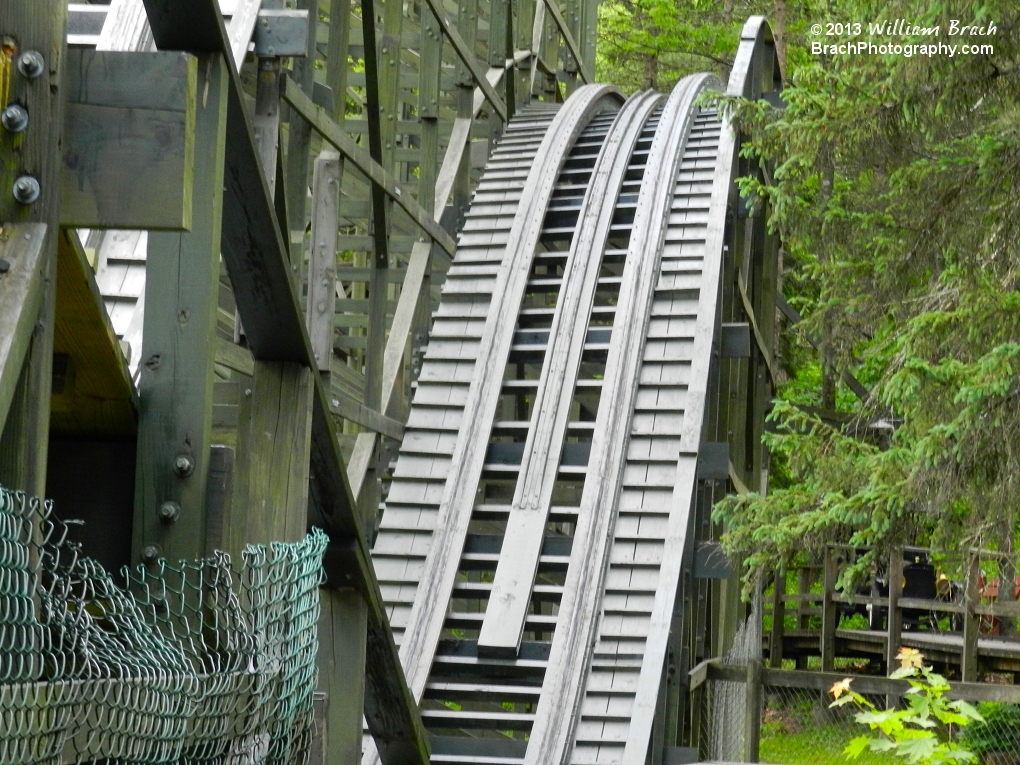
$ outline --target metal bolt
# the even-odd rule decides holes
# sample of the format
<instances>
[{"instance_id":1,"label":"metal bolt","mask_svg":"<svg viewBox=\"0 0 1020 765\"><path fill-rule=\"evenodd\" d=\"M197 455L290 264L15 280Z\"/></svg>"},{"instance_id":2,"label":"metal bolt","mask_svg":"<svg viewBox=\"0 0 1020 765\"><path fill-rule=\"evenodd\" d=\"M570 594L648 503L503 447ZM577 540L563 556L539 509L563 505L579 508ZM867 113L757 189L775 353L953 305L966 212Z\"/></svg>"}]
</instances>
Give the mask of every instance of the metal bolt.
<instances>
[{"instance_id":1,"label":"metal bolt","mask_svg":"<svg viewBox=\"0 0 1020 765\"><path fill-rule=\"evenodd\" d=\"M11 260L5 257L0 259L0 274L3 274L9 272L13 264Z\"/></svg>"},{"instance_id":2,"label":"metal bolt","mask_svg":"<svg viewBox=\"0 0 1020 765\"><path fill-rule=\"evenodd\" d=\"M252 395L252 389L248 388L245 391L245 396L247 397L251 397Z\"/></svg>"},{"instance_id":3,"label":"metal bolt","mask_svg":"<svg viewBox=\"0 0 1020 765\"><path fill-rule=\"evenodd\" d=\"M40 52L32 50L22 52L17 61L17 67L20 73L25 77L29 79L34 79L43 74L45 67L45 60Z\"/></svg>"},{"instance_id":4,"label":"metal bolt","mask_svg":"<svg viewBox=\"0 0 1020 765\"><path fill-rule=\"evenodd\" d=\"M28 127L29 119L28 112L20 104L11 104L5 108L0 116L0 122L7 131L13 134L21 133Z\"/></svg>"},{"instance_id":5,"label":"metal bolt","mask_svg":"<svg viewBox=\"0 0 1020 765\"><path fill-rule=\"evenodd\" d=\"M167 501L161 504L158 512L160 520L168 524L176 522L180 516L181 508L177 502L171 501Z\"/></svg>"},{"instance_id":6,"label":"metal bolt","mask_svg":"<svg viewBox=\"0 0 1020 765\"><path fill-rule=\"evenodd\" d=\"M37 179L31 176L26 175L18 178L15 182L13 188L13 194L16 200L20 203L26 205L34 203L39 197L41 193L41 187Z\"/></svg>"},{"instance_id":7,"label":"metal bolt","mask_svg":"<svg viewBox=\"0 0 1020 765\"><path fill-rule=\"evenodd\" d=\"M174 471L179 477L184 478L193 474L195 467L194 461L190 455L183 454L177 456L174 461Z\"/></svg>"},{"instance_id":8,"label":"metal bolt","mask_svg":"<svg viewBox=\"0 0 1020 765\"><path fill-rule=\"evenodd\" d=\"M142 549L142 558L145 563L153 563L162 555L162 551L159 545L152 544L154 545L148 545Z\"/></svg>"}]
</instances>

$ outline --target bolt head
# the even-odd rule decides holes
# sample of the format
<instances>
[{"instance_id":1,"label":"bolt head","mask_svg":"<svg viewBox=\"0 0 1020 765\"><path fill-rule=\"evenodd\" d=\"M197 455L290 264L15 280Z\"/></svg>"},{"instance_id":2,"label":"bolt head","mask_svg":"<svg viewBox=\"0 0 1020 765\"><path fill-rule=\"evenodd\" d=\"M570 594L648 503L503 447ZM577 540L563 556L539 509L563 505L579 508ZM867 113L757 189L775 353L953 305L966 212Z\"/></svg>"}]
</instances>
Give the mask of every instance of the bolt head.
<instances>
[{"instance_id":1,"label":"bolt head","mask_svg":"<svg viewBox=\"0 0 1020 765\"><path fill-rule=\"evenodd\" d=\"M18 71L25 77L29 79L34 79L42 75L45 68L45 60L40 52L33 50L29 50L24 52L18 57L17 64Z\"/></svg>"},{"instance_id":2,"label":"bolt head","mask_svg":"<svg viewBox=\"0 0 1020 765\"><path fill-rule=\"evenodd\" d=\"M13 194L16 200L20 203L26 205L34 203L39 197L41 193L41 188L38 180L31 176L26 175L18 178L15 182L13 188Z\"/></svg>"},{"instance_id":3,"label":"bolt head","mask_svg":"<svg viewBox=\"0 0 1020 765\"><path fill-rule=\"evenodd\" d=\"M165 523L173 523L177 521L180 515L181 509L179 503L172 501L167 501L162 503L158 511L159 519Z\"/></svg>"},{"instance_id":4,"label":"bolt head","mask_svg":"<svg viewBox=\"0 0 1020 765\"><path fill-rule=\"evenodd\" d=\"M194 459L189 455L183 454L177 456L174 461L174 469L176 474L180 477L187 477L193 474L195 467Z\"/></svg>"},{"instance_id":5,"label":"bolt head","mask_svg":"<svg viewBox=\"0 0 1020 765\"><path fill-rule=\"evenodd\" d=\"M19 104L11 104L4 109L0 116L0 122L7 131L13 134L21 133L28 127L29 119L27 110Z\"/></svg>"},{"instance_id":6,"label":"bolt head","mask_svg":"<svg viewBox=\"0 0 1020 765\"><path fill-rule=\"evenodd\" d=\"M144 547L141 554L144 562L149 563L155 562L162 554L161 548L157 545L153 544L154 545L148 545Z\"/></svg>"},{"instance_id":7,"label":"bolt head","mask_svg":"<svg viewBox=\"0 0 1020 765\"><path fill-rule=\"evenodd\" d=\"M0 274L4 274L10 271L13 264L11 260L5 257L0 259Z\"/></svg>"}]
</instances>

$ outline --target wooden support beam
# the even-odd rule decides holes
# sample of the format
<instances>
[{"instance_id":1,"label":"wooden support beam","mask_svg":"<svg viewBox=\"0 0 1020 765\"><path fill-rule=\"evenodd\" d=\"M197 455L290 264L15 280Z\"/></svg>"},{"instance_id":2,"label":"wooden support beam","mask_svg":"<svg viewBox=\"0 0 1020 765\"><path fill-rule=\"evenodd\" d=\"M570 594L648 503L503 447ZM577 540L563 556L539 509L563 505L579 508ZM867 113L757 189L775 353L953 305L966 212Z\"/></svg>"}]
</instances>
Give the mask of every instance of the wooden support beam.
<instances>
[{"instance_id":1,"label":"wooden support beam","mask_svg":"<svg viewBox=\"0 0 1020 765\"><path fill-rule=\"evenodd\" d=\"M310 341L291 278L287 253L255 149L253 133L239 78L232 72L228 105L224 206L223 252L251 350L257 360L299 362L310 369L316 366ZM428 765L428 744L418 709L408 691L368 551L346 478L325 387L317 375L310 375L314 380L308 522L324 528L333 540L335 561L360 582L369 609L366 714L373 737L380 741L384 765L401 762ZM156 0L145 0L157 47L167 49L226 53L229 48L221 16L213 0L178 0L172 4Z\"/></svg>"},{"instance_id":2,"label":"wooden support beam","mask_svg":"<svg viewBox=\"0 0 1020 765\"><path fill-rule=\"evenodd\" d=\"M50 431L54 434L108 438L133 438L137 431L138 399L128 366L85 253L74 230L64 229L58 238L57 303L54 334L55 367Z\"/></svg>"},{"instance_id":3,"label":"wooden support beam","mask_svg":"<svg viewBox=\"0 0 1020 765\"><path fill-rule=\"evenodd\" d=\"M823 582L822 625L820 640L821 668L823 672L832 671L834 666L835 632L838 620L838 614L834 600L837 577L836 551L830 546L826 546L824 555Z\"/></svg>"},{"instance_id":4,"label":"wooden support beam","mask_svg":"<svg viewBox=\"0 0 1020 765\"><path fill-rule=\"evenodd\" d=\"M213 367L217 346L216 336L220 243L223 206L224 143L226 135L229 73L221 55L204 54L199 67L203 102L196 117L195 182L195 212L190 233L154 232L149 235L146 271L144 324L139 377L140 410L135 484L134 559L154 562L161 555L172 561L200 557L206 549L206 487L211 439L213 392Z\"/></svg>"},{"instance_id":5,"label":"wooden support beam","mask_svg":"<svg viewBox=\"0 0 1020 765\"><path fill-rule=\"evenodd\" d=\"M299 115L309 122L316 131L360 171L370 178L373 184L382 188L390 199L399 205L419 227L452 257L456 250L456 243L413 198L403 193L389 172L376 162L341 129L334 121L329 118L321 107L317 107L293 82L288 79L283 84L283 98Z\"/></svg>"},{"instance_id":6,"label":"wooden support beam","mask_svg":"<svg viewBox=\"0 0 1020 765\"><path fill-rule=\"evenodd\" d=\"M319 630L319 688L327 693L325 765L349 765L360 762L363 737L363 723L365 707L365 664L367 644L368 608L360 592L352 589L322 591Z\"/></svg>"},{"instance_id":7,"label":"wooden support beam","mask_svg":"<svg viewBox=\"0 0 1020 765\"><path fill-rule=\"evenodd\" d=\"M46 274L43 247L46 237L46 225L39 223L6 225L0 238L0 299L0 317L3 317L4 331L0 335L0 430L6 420L24 363L34 335L45 291Z\"/></svg>"},{"instance_id":8,"label":"wooden support beam","mask_svg":"<svg viewBox=\"0 0 1020 765\"><path fill-rule=\"evenodd\" d=\"M339 393L331 402L333 414L353 422L374 432L399 441L403 438L404 426L402 422L388 417L348 396Z\"/></svg>"},{"instance_id":9,"label":"wooden support beam","mask_svg":"<svg viewBox=\"0 0 1020 765\"><path fill-rule=\"evenodd\" d=\"M0 131L0 228L41 223L40 229L18 229L22 235L42 236L42 243L24 242L40 253L37 267L41 276L41 301L35 296L34 275L22 297L28 299L29 312L19 326L33 328L29 346L24 346L24 336L14 345L24 360L16 368L10 358L11 368L0 370L3 377L20 374L13 398L3 402L7 417L0 423L0 482L10 489L20 489L39 497L45 496L52 376L52 359L59 202L59 151L63 125L65 41L68 10L65 0L7 0L0 4L0 35L14 40L0 56L4 86L0 108L16 105L23 107L29 121L23 132Z\"/></svg>"},{"instance_id":10,"label":"wooden support beam","mask_svg":"<svg viewBox=\"0 0 1020 765\"><path fill-rule=\"evenodd\" d=\"M896 657L902 646L901 640L903 623L901 606L899 601L902 595L904 580L904 564L903 549L894 547L890 553L887 573L888 587L886 660L887 674L891 674L898 665ZM887 706L892 706L896 703L895 699L887 698Z\"/></svg>"},{"instance_id":11,"label":"wooden support beam","mask_svg":"<svg viewBox=\"0 0 1020 765\"><path fill-rule=\"evenodd\" d=\"M307 525L312 409L315 376L308 367L292 362L269 362L256 360L251 387L251 403L247 422L239 423L233 497L229 519L224 525L226 534L225 549L237 555L247 543L266 544L275 541L294 542L303 538Z\"/></svg>"},{"instance_id":12,"label":"wooden support beam","mask_svg":"<svg viewBox=\"0 0 1020 765\"><path fill-rule=\"evenodd\" d=\"M463 39L444 8L441 0L426 0L429 7L439 22L444 33L450 41L459 58L470 71L476 85L480 87L487 100L503 122L507 122L509 118L507 107L486 78L474 55L472 47Z\"/></svg>"},{"instance_id":13,"label":"wooden support beam","mask_svg":"<svg viewBox=\"0 0 1020 765\"><path fill-rule=\"evenodd\" d=\"M961 659L961 677L964 682L975 682L978 678L978 644L980 628L980 618L975 609L980 600L980 579L982 574L979 556L972 551L968 553L965 587L965 600L966 610L964 615L963 636L963 643Z\"/></svg>"},{"instance_id":14,"label":"wooden support beam","mask_svg":"<svg viewBox=\"0 0 1020 765\"><path fill-rule=\"evenodd\" d=\"M330 373L334 331L333 321L336 308L337 254L337 235L339 227L339 211L342 174L342 161L338 154L324 152L315 160L312 187L313 215L311 225L311 246L309 257L306 315L310 337L319 372Z\"/></svg>"},{"instance_id":15,"label":"wooden support beam","mask_svg":"<svg viewBox=\"0 0 1020 765\"><path fill-rule=\"evenodd\" d=\"M61 154L60 224L71 227L164 230L190 230L192 225L192 194L197 83L197 59L183 52L144 53L79 50L69 50L66 61L68 90L64 114L64 136Z\"/></svg>"},{"instance_id":16,"label":"wooden support beam","mask_svg":"<svg viewBox=\"0 0 1020 765\"><path fill-rule=\"evenodd\" d=\"M593 82L590 65L584 56L559 7L556 0L542 0L552 16L562 36L571 55L577 63L581 76L586 84Z\"/></svg>"}]
</instances>

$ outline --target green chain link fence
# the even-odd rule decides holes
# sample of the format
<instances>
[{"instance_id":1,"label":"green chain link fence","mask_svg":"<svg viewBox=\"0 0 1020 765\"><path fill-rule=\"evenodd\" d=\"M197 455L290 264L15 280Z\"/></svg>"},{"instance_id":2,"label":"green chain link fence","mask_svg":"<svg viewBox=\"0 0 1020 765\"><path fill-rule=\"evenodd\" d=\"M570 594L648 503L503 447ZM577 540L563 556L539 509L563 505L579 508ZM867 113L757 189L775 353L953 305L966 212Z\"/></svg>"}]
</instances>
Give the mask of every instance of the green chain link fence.
<instances>
[{"instance_id":1,"label":"green chain link fence","mask_svg":"<svg viewBox=\"0 0 1020 765\"><path fill-rule=\"evenodd\" d=\"M224 552L202 560L124 570L122 585L68 540L68 527L54 516L52 504L0 488L0 762L4 765L46 765L100 761L111 764L226 763L233 765L296 765L306 762L311 733L322 557L328 539L316 529L300 543L247 547L238 569Z\"/></svg>"}]
</instances>

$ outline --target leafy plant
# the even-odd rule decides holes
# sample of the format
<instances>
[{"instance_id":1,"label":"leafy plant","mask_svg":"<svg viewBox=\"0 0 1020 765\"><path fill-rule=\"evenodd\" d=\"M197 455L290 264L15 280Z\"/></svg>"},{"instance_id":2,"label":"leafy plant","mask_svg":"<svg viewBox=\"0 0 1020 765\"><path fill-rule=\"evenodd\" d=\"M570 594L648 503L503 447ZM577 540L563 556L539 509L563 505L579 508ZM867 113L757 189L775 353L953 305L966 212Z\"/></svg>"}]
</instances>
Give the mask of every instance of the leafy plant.
<instances>
[{"instance_id":1,"label":"leafy plant","mask_svg":"<svg viewBox=\"0 0 1020 765\"><path fill-rule=\"evenodd\" d=\"M897 679L907 679L911 687L907 692L905 709L878 710L868 699L851 689L852 677L835 683L830 692L836 698L829 707L837 707L852 703L862 710L854 715L856 721L869 727L872 732L853 739L843 752L849 758L856 758L864 751L889 753L914 765L941 765L951 763L976 763L977 754L948 739L948 732L953 725L963 727L973 722L984 722L984 717L971 705L961 700L949 701L944 694L951 689L945 678L923 664L923 655L915 649L903 648L897 656L902 666L890 676Z\"/></svg>"}]
</instances>

